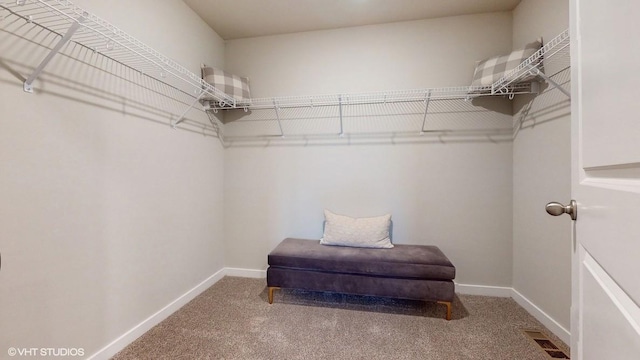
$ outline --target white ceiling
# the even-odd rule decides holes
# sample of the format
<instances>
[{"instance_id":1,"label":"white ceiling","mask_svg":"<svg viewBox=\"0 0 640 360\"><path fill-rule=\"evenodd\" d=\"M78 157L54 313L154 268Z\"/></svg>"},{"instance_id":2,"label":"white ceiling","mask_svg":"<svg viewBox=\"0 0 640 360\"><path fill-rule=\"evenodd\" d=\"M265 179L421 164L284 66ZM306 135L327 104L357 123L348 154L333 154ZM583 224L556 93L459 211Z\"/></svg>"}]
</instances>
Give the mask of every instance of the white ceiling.
<instances>
[{"instance_id":1,"label":"white ceiling","mask_svg":"<svg viewBox=\"0 0 640 360\"><path fill-rule=\"evenodd\" d=\"M190 7L225 40L270 35L365 25L480 13L513 10L522 0L182 0Z\"/></svg>"}]
</instances>

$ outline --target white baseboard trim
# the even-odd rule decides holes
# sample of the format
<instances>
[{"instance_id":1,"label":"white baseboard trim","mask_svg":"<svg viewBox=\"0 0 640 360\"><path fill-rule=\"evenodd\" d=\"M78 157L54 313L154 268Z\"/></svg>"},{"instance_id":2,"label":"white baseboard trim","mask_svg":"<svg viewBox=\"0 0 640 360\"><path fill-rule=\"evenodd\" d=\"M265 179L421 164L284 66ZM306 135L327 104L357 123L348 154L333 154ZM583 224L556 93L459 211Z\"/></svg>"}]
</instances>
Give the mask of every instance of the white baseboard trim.
<instances>
[{"instance_id":1,"label":"white baseboard trim","mask_svg":"<svg viewBox=\"0 0 640 360\"><path fill-rule=\"evenodd\" d=\"M140 323L89 357L90 360L97 360L108 359L112 357L150 329L165 319L225 276L226 272L223 268L188 291L163 308Z\"/></svg>"},{"instance_id":2,"label":"white baseboard trim","mask_svg":"<svg viewBox=\"0 0 640 360\"><path fill-rule=\"evenodd\" d=\"M521 306L564 342L567 344L571 344L571 340L570 331L566 329L541 309L515 289L511 289L512 291L511 297Z\"/></svg>"},{"instance_id":3,"label":"white baseboard trim","mask_svg":"<svg viewBox=\"0 0 640 360\"><path fill-rule=\"evenodd\" d=\"M455 292L457 293L469 295L492 296L497 297L511 297L512 293L512 288L508 287L477 285L461 284L455 283Z\"/></svg>"},{"instance_id":4,"label":"white baseboard trim","mask_svg":"<svg viewBox=\"0 0 640 360\"><path fill-rule=\"evenodd\" d=\"M230 268L228 267L224 269L226 276L230 276L250 278L266 278L266 270L245 269L241 268Z\"/></svg>"},{"instance_id":5,"label":"white baseboard trim","mask_svg":"<svg viewBox=\"0 0 640 360\"><path fill-rule=\"evenodd\" d=\"M471 295L491 296L500 297L508 297L512 298L529 313L563 341L567 344L571 344L570 332L561 325L540 308L516 290L510 287L505 287L459 284L455 283L456 293Z\"/></svg>"}]
</instances>

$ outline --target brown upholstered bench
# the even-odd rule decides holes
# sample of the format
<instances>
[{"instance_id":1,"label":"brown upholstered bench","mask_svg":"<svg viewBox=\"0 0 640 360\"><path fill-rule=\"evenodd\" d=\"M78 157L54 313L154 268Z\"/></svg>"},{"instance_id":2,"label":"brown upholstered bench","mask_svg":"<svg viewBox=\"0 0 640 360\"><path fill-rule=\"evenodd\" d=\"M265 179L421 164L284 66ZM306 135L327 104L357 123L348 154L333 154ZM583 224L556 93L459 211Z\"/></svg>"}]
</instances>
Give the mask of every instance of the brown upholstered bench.
<instances>
[{"instance_id":1,"label":"brown upholstered bench","mask_svg":"<svg viewBox=\"0 0 640 360\"><path fill-rule=\"evenodd\" d=\"M454 296L454 288L455 268L438 247L419 245L396 245L390 249L376 249L321 245L318 240L311 240L287 238L280 243L268 256L267 282L269 303L273 303L273 290L281 288L290 288L317 291L321 291L428 301L433 301L446 305L447 309L446 319L451 320L451 306Z\"/></svg>"}]
</instances>

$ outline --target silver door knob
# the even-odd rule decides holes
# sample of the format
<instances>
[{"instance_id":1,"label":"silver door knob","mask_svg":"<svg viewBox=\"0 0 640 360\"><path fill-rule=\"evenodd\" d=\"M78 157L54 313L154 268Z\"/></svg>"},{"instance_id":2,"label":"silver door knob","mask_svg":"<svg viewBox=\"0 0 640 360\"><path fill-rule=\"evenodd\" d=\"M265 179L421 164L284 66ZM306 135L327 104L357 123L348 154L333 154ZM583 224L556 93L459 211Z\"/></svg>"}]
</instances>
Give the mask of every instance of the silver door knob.
<instances>
[{"instance_id":1,"label":"silver door knob","mask_svg":"<svg viewBox=\"0 0 640 360\"><path fill-rule=\"evenodd\" d=\"M577 204L575 200L571 200L570 205L563 205L557 202L551 202L547 204L545 208L548 214L555 216L558 216L566 213L570 215L572 220L577 220Z\"/></svg>"}]
</instances>

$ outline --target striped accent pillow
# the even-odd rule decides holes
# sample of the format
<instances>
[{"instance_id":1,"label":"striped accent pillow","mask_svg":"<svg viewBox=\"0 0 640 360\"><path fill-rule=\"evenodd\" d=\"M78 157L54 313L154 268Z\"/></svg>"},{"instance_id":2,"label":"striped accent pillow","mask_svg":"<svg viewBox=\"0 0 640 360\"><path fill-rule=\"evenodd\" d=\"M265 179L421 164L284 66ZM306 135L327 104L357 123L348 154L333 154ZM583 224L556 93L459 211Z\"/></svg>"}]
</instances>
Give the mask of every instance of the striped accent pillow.
<instances>
[{"instance_id":1,"label":"striped accent pillow","mask_svg":"<svg viewBox=\"0 0 640 360\"><path fill-rule=\"evenodd\" d=\"M207 66L203 64L201 68L202 76L203 80L219 90L232 97L236 100L236 105L251 105L251 100L249 84L249 79L247 78L234 75L222 70ZM217 100L205 94L202 100Z\"/></svg>"},{"instance_id":2,"label":"striped accent pillow","mask_svg":"<svg viewBox=\"0 0 640 360\"><path fill-rule=\"evenodd\" d=\"M475 69L473 79L472 86L484 86L491 85L518 66L518 65L531 56L541 48L542 44L541 39L528 44L522 49L515 50L508 55L494 57L478 62ZM520 82L528 81L532 78L531 76L520 79Z\"/></svg>"}]
</instances>

